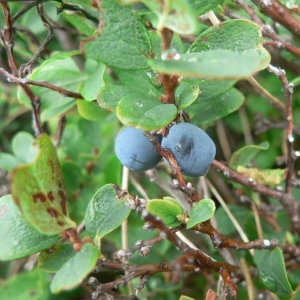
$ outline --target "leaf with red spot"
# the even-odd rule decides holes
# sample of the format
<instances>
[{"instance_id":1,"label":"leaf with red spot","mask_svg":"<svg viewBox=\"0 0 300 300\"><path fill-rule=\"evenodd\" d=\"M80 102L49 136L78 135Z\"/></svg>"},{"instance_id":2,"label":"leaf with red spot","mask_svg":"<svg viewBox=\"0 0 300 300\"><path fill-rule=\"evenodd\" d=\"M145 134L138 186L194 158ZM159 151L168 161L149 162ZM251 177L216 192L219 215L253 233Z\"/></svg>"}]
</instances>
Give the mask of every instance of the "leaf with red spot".
<instances>
[{"instance_id":1,"label":"leaf with red spot","mask_svg":"<svg viewBox=\"0 0 300 300\"><path fill-rule=\"evenodd\" d=\"M76 224L68 216L68 211L67 194L60 165L56 153L55 149L48 135L44 134L35 140L33 145L39 149L38 154L32 163L22 165L13 170L10 176L12 196L15 202L18 206L26 221L40 233L52 235L60 233L68 228L76 228Z\"/></svg>"}]
</instances>

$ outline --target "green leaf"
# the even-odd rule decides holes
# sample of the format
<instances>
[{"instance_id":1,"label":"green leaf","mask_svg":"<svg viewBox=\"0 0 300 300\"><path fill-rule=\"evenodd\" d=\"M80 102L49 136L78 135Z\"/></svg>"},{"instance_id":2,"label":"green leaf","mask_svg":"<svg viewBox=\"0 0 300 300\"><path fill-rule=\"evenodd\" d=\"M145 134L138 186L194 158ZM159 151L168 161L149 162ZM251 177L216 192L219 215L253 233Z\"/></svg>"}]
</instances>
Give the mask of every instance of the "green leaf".
<instances>
[{"instance_id":1,"label":"green leaf","mask_svg":"<svg viewBox=\"0 0 300 300\"><path fill-rule=\"evenodd\" d=\"M179 299L180 300L195 300L195 298L193 298L183 295L181 295Z\"/></svg>"},{"instance_id":2,"label":"green leaf","mask_svg":"<svg viewBox=\"0 0 300 300\"><path fill-rule=\"evenodd\" d=\"M151 52L151 42L146 27L132 11L130 8L120 6L116 0L101 0L101 6L103 27L101 36L96 39L95 40L85 44L85 51L87 56L96 60L102 62L111 67L119 69L140 69L147 68L147 56L149 56Z\"/></svg>"},{"instance_id":3,"label":"green leaf","mask_svg":"<svg viewBox=\"0 0 300 300\"><path fill-rule=\"evenodd\" d=\"M99 246L101 238L103 238L107 234L121 225L128 216L131 210L125 204L126 199L119 199L118 195L119 189L118 187L112 184L105 185L97 191L91 200L87 208L85 217L85 221L86 229L90 235L94 238L96 245Z\"/></svg>"},{"instance_id":4,"label":"green leaf","mask_svg":"<svg viewBox=\"0 0 300 300\"><path fill-rule=\"evenodd\" d=\"M46 81L61 88L71 91L76 91L82 82L87 79L87 75L80 71L73 59L68 57L71 53L67 53L64 55L60 53L52 56L31 74L30 79L40 81ZM41 117L42 121L46 121L55 116L64 113L76 104L75 98L67 97L53 90L42 87L32 86L33 92L41 98ZM19 90L19 101L29 107L32 107L27 96L23 90Z\"/></svg>"},{"instance_id":5,"label":"green leaf","mask_svg":"<svg viewBox=\"0 0 300 300\"><path fill-rule=\"evenodd\" d=\"M122 99L119 103L117 107L117 115L120 120L123 124L139 128L145 130L157 130L171 123L177 114L177 107L173 104L164 104L156 98L149 96L139 94L135 93L127 96Z\"/></svg>"},{"instance_id":6,"label":"green leaf","mask_svg":"<svg viewBox=\"0 0 300 300\"><path fill-rule=\"evenodd\" d=\"M177 91L179 89L176 89L175 95L177 100L178 100L178 109L181 110L182 110L188 107L194 102L195 102L199 94L201 93L198 85L196 84L194 84L187 87L179 93Z\"/></svg>"},{"instance_id":7,"label":"green leaf","mask_svg":"<svg viewBox=\"0 0 300 300\"><path fill-rule=\"evenodd\" d=\"M279 296L290 296L293 292L293 291L287 277L283 256L280 248L277 247L271 251L267 250L255 250L255 256L254 260L256 264L259 271L259 275L262 281L263 285L267 288L272 292Z\"/></svg>"},{"instance_id":8,"label":"green leaf","mask_svg":"<svg viewBox=\"0 0 300 300\"><path fill-rule=\"evenodd\" d=\"M224 1L225 0L189 0L193 10L194 10L197 15L202 15L208 12L213 9Z\"/></svg>"},{"instance_id":9,"label":"green leaf","mask_svg":"<svg viewBox=\"0 0 300 300\"><path fill-rule=\"evenodd\" d=\"M109 85L111 86L106 86L101 89L97 98L97 101L101 107L107 110L115 112L118 104L120 100L126 96L131 93L133 93L131 89L127 87L120 85Z\"/></svg>"},{"instance_id":10,"label":"green leaf","mask_svg":"<svg viewBox=\"0 0 300 300\"><path fill-rule=\"evenodd\" d=\"M228 50L212 50L207 52L182 54L180 59L176 60L164 60L160 59L154 60L148 60L148 63L154 70L168 74L176 74L189 77L198 78L202 78L214 80L219 79L240 79L249 77L254 73L267 67L270 62L270 55L264 48L240 52L235 52Z\"/></svg>"},{"instance_id":11,"label":"green leaf","mask_svg":"<svg viewBox=\"0 0 300 300\"><path fill-rule=\"evenodd\" d=\"M162 93L157 90L153 85L151 82L151 78L150 77L152 73L148 70L139 70L135 71L131 70L130 71L124 70L117 70L115 71L121 83L132 91L151 96L158 98L162 96Z\"/></svg>"},{"instance_id":12,"label":"green leaf","mask_svg":"<svg viewBox=\"0 0 300 300\"><path fill-rule=\"evenodd\" d=\"M188 228L188 229L193 227L198 224L208 220L212 217L215 211L216 207L214 201L210 199L203 199L195 205L192 209L190 213L190 221L188 222L186 227Z\"/></svg>"},{"instance_id":13,"label":"green leaf","mask_svg":"<svg viewBox=\"0 0 300 300\"><path fill-rule=\"evenodd\" d=\"M86 243L78 253L64 264L60 270L56 273L50 286L50 289L52 293L56 294L64 290L69 290L79 285L93 269L97 262L100 252L94 245L90 243Z\"/></svg>"},{"instance_id":14,"label":"green leaf","mask_svg":"<svg viewBox=\"0 0 300 300\"><path fill-rule=\"evenodd\" d=\"M251 50L261 46L262 44L262 37L259 26L251 21L238 19L240 20L229 20L221 23L215 26L211 27L202 33L194 42L190 47L188 51L191 52L195 52L208 51L220 49L226 50L230 50L234 52L242 52L246 50Z\"/></svg>"},{"instance_id":15,"label":"green leaf","mask_svg":"<svg viewBox=\"0 0 300 300\"><path fill-rule=\"evenodd\" d=\"M61 238L58 236L47 236L41 234L35 230L25 221L18 208L13 201L11 195L7 195L0 198L0 225L1 223L0 238L1 243L0 252L0 260L4 261L9 260L13 260L28 256L50 247L56 243Z\"/></svg>"},{"instance_id":16,"label":"green leaf","mask_svg":"<svg viewBox=\"0 0 300 300\"><path fill-rule=\"evenodd\" d=\"M164 1L154 0L143 0L142 2L152 11L154 12L157 17L157 23L153 25L160 31L165 27L170 29L175 32L181 34L192 34L196 32L197 26L197 18L188 1L184 0L168 0Z\"/></svg>"},{"instance_id":17,"label":"green leaf","mask_svg":"<svg viewBox=\"0 0 300 300\"><path fill-rule=\"evenodd\" d=\"M6 281L1 283L0 288L0 299L6 300L4 299L23 300L45 300L49 299L48 282L48 275L41 270L35 269L36 270L22 272Z\"/></svg>"},{"instance_id":18,"label":"green leaf","mask_svg":"<svg viewBox=\"0 0 300 300\"><path fill-rule=\"evenodd\" d=\"M10 171L18 165L20 164L19 160L13 155L8 153L0 152L0 168L1 168L7 171Z\"/></svg>"},{"instance_id":19,"label":"green leaf","mask_svg":"<svg viewBox=\"0 0 300 300\"><path fill-rule=\"evenodd\" d=\"M13 170L10 176L12 194L15 202L21 211L26 221L41 233L52 235L60 233L66 229L71 228L76 228L76 224L68 218L68 211L67 194L63 179L61 170L54 146L49 138L46 134L43 134L35 140L34 146L39 149L39 154L33 163L20 166Z\"/></svg>"},{"instance_id":20,"label":"green leaf","mask_svg":"<svg viewBox=\"0 0 300 300\"><path fill-rule=\"evenodd\" d=\"M252 160L256 157L261 150L267 150L269 147L269 143L266 141L258 145L252 145L243 147L235 152L233 154L230 160L229 165L232 169L236 170L239 165L245 166Z\"/></svg>"},{"instance_id":21,"label":"green leaf","mask_svg":"<svg viewBox=\"0 0 300 300\"><path fill-rule=\"evenodd\" d=\"M171 202L170 199L166 197L164 200L160 199L153 199L148 202L146 208L148 212L156 216L160 217L165 224L169 226L175 227L180 225L182 223L178 221L178 216L180 216L183 212L183 210L181 206L177 203L175 199L174 198Z\"/></svg>"},{"instance_id":22,"label":"green leaf","mask_svg":"<svg viewBox=\"0 0 300 300\"><path fill-rule=\"evenodd\" d=\"M211 123L217 120L226 116L240 108L244 101L244 95L236 89L232 88L232 89L222 95L220 95L215 98L208 100L204 101L198 100L191 105L187 110L190 115L192 122L196 121L196 123L202 125Z\"/></svg>"},{"instance_id":23,"label":"green leaf","mask_svg":"<svg viewBox=\"0 0 300 300\"><path fill-rule=\"evenodd\" d=\"M180 87L181 85L185 85L187 86L193 84L198 84L198 85L200 89L200 93L195 104L196 104L200 101L207 101L225 93L231 89L237 81L233 80L214 80L198 79L186 78L181 82Z\"/></svg>"},{"instance_id":24,"label":"green leaf","mask_svg":"<svg viewBox=\"0 0 300 300\"><path fill-rule=\"evenodd\" d=\"M255 180L255 182L256 182L269 186L276 186L283 182L285 178L285 173L286 173L285 169L267 169L261 170L257 168L249 168L242 166L238 166L236 170L244 175Z\"/></svg>"},{"instance_id":25,"label":"green leaf","mask_svg":"<svg viewBox=\"0 0 300 300\"><path fill-rule=\"evenodd\" d=\"M26 132L21 131L16 134L13 139L12 144L12 148L14 153L16 157L19 161L21 163L28 163L32 162L35 158L37 154L37 150L33 145L34 137L30 134Z\"/></svg>"},{"instance_id":26,"label":"green leaf","mask_svg":"<svg viewBox=\"0 0 300 300\"><path fill-rule=\"evenodd\" d=\"M86 101L91 101L96 100L99 91L101 87L103 87L105 83L104 82L103 77L106 67L104 64L99 64L92 74L90 76L84 83L80 91L81 94Z\"/></svg>"},{"instance_id":27,"label":"green leaf","mask_svg":"<svg viewBox=\"0 0 300 300\"><path fill-rule=\"evenodd\" d=\"M236 228L228 216L227 212L225 211L223 207L219 206L216 211L215 216L215 217L217 221L218 227L221 231L223 234L228 236L236 232ZM242 227L244 227L247 222L253 215L252 211L243 206L239 205L231 204L226 205Z\"/></svg>"},{"instance_id":28,"label":"green leaf","mask_svg":"<svg viewBox=\"0 0 300 300\"><path fill-rule=\"evenodd\" d=\"M71 259L71 258L75 256L76 252L74 249L73 244L59 244L61 245L56 245L51 248L51 251L44 251L40 253L38 260L38 267L44 271L52 273L59 271L62 267L65 262Z\"/></svg>"},{"instance_id":29,"label":"green leaf","mask_svg":"<svg viewBox=\"0 0 300 300\"><path fill-rule=\"evenodd\" d=\"M89 37L93 35L93 34L97 29L94 23L90 22L82 13L78 11L76 12L67 11L63 11L62 15L64 16L66 20L70 23L80 32L84 34Z\"/></svg>"},{"instance_id":30,"label":"green leaf","mask_svg":"<svg viewBox=\"0 0 300 300\"><path fill-rule=\"evenodd\" d=\"M100 121L106 117L107 115L107 111L106 111L101 107L95 101L91 102L83 100L77 100L77 106L79 114L84 118L88 120L95 121Z\"/></svg>"}]
</instances>

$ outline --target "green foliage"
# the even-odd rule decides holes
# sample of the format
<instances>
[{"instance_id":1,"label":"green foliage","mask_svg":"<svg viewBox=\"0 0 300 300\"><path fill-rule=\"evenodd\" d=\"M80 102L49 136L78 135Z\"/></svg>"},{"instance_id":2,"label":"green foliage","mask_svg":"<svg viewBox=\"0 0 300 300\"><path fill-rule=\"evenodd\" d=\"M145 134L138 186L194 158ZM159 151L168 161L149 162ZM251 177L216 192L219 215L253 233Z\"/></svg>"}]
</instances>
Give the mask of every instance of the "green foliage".
<instances>
[{"instance_id":1,"label":"green foliage","mask_svg":"<svg viewBox=\"0 0 300 300\"><path fill-rule=\"evenodd\" d=\"M293 291L287 278L282 252L278 247L271 251L262 251L256 252L255 257L255 261L258 267L259 271L260 278L264 286L273 292L280 296L290 296Z\"/></svg>"},{"instance_id":2,"label":"green foliage","mask_svg":"<svg viewBox=\"0 0 300 300\"><path fill-rule=\"evenodd\" d=\"M256 72L265 69L270 62L270 54L263 48L259 49L247 50L240 52L236 52L229 50L218 49L205 52L202 53L198 52L182 54L178 60L166 60L162 59L152 60L148 60L148 64L156 71L162 72L168 74L177 74L184 76L203 79L204 78L213 80L236 79L242 79L250 76Z\"/></svg>"},{"instance_id":3,"label":"green foliage","mask_svg":"<svg viewBox=\"0 0 300 300\"><path fill-rule=\"evenodd\" d=\"M25 271L21 273L7 281L3 284L1 284L0 291L0 295L1 299L31 300L44 300L48 299L49 295L48 282L48 275L40 270L36 269L32 271Z\"/></svg>"},{"instance_id":4,"label":"green foliage","mask_svg":"<svg viewBox=\"0 0 300 300\"><path fill-rule=\"evenodd\" d=\"M238 166L245 166L255 158L261 150L266 150L270 147L268 142L264 142L259 145L254 145L246 146L240 149L234 153L233 154L230 160L229 165L232 169L237 169Z\"/></svg>"},{"instance_id":5,"label":"green foliage","mask_svg":"<svg viewBox=\"0 0 300 300\"><path fill-rule=\"evenodd\" d=\"M154 215L159 216L165 224L171 227L175 227L180 225L181 224L180 220L183 213L183 209L182 208L175 199L168 197L169 198L159 199L153 199L146 204L147 211Z\"/></svg>"},{"instance_id":6,"label":"green foliage","mask_svg":"<svg viewBox=\"0 0 300 300\"><path fill-rule=\"evenodd\" d=\"M54 273L60 270L66 261L70 260L74 255L75 257L76 252L74 249L72 244L59 244L52 247L50 252L48 251L44 251L39 255L38 264L39 268L44 271L52 273Z\"/></svg>"},{"instance_id":7,"label":"green foliage","mask_svg":"<svg viewBox=\"0 0 300 300\"><path fill-rule=\"evenodd\" d=\"M299 8L295 1L280 1L285 13L273 9L267 16L256 4L247 11L237 1L211 0L107 0L97 1L75 0L56 1L50 0L35 5L10 1L1 4L0 33L1 65L0 108L0 299L45 300L101 298L105 292L107 297L121 298L129 292L123 285L131 282L139 299L209 299L209 292L218 292L222 298L246 299L252 293L254 298L299 299L299 242L300 226L297 202L299 198L299 114L300 110L299 47L297 27ZM142 129L159 153L155 168L142 172L125 170L115 153L115 139L123 125ZM178 140L176 136L164 150L160 140L166 140L175 124L187 122L204 130L216 146L216 157L203 139L187 130ZM129 144L135 152L129 158L140 163L135 154L144 149L128 137L122 142L121 154ZM200 157L207 173L201 178L186 176L200 173L191 173ZM228 255L216 248L229 248L234 264L228 261ZM87 279L92 273L98 279L86 289ZM289 100L290 87L293 83L292 104ZM224 289L219 288L218 281L222 276ZM204 152L212 155L208 164Z\"/></svg>"},{"instance_id":8,"label":"green foliage","mask_svg":"<svg viewBox=\"0 0 300 300\"><path fill-rule=\"evenodd\" d=\"M116 0L104 0L101 2L103 17L102 21L104 25L102 31L101 36L91 42L86 44L85 49L87 56L91 58L104 63L111 67L122 69L129 69L134 70L139 69L143 69L147 67L147 61L146 57L151 54L151 44L149 35L143 23L135 16L130 8L123 7L118 4Z\"/></svg>"},{"instance_id":9,"label":"green foliage","mask_svg":"<svg viewBox=\"0 0 300 300\"><path fill-rule=\"evenodd\" d=\"M47 135L44 134L34 141L34 146L38 148L39 152L33 163L20 166L13 170L10 177L12 194L14 201L19 207L25 219L38 231L43 234L47 234L52 235L60 233L66 229L72 227L76 228L76 224L68 217L68 211L67 192L63 180L61 169L57 158L56 153L51 141Z\"/></svg>"},{"instance_id":10,"label":"green foliage","mask_svg":"<svg viewBox=\"0 0 300 300\"><path fill-rule=\"evenodd\" d=\"M206 221L210 219L214 214L216 207L214 201L210 199L203 199L195 205L191 210L190 215L190 219L188 223L187 224L187 228L191 228L198 224Z\"/></svg>"},{"instance_id":11,"label":"green foliage","mask_svg":"<svg viewBox=\"0 0 300 300\"><path fill-rule=\"evenodd\" d=\"M100 247L100 242L103 237L110 232L121 225L122 222L129 216L130 210L125 204L126 199L119 200L118 195L117 187L112 184L107 184L98 190L93 197L90 202L86 211L85 219L85 223L87 231L94 239L96 245ZM111 213L115 216L111 219Z\"/></svg>"},{"instance_id":12,"label":"green foliage","mask_svg":"<svg viewBox=\"0 0 300 300\"><path fill-rule=\"evenodd\" d=\"M55 275L51 283L50 288L51 292L58 293L63 290L69 290L75 287L81 283L88 274L92 271L96 264L100 253L98 249L94 245L90 243L86 243L78 253L73 257L64 263L62 267L58 271Z\"/></svg>"},{"instance_id":13,"label":"green foliage","mask_svg":"<svg viewBox=\"0 0 300 300\"><path fill-rule=\"evenodd\" d=\"M0 198L0 220L1 226L0 237L1 241L0 254L0 260L4 261L9 260L13 260L28 256L50 247L59 241L59 236L51 236L43 235L31 227L24 219L24 218L13 201L11 195L7 195ZM10 232L10 234L6 233Z\"/></svg>"},{"instance_id":14,"label":"green foliage","mask_svg":"<svg viewBox=\"0 0 300 300\"><path fill-rule=\"evenodd\" d=\"M117 115L121 122L127 125L150 131L151 130L157 130L163 127L168 125L176 116L177 112L177 107L173 104L164 104L160 101L154 97L134 93L124 97L118 104L117 109Z\"/></svg>"}]
</instances>

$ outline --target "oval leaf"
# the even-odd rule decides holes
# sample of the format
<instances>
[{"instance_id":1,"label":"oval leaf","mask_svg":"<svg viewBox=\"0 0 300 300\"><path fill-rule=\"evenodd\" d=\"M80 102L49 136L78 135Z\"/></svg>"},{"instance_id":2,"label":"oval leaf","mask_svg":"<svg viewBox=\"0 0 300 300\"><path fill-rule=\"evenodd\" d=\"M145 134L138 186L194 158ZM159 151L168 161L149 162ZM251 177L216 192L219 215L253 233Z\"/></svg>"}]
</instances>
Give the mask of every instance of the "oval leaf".
<instances>
[{"instance_id":1,"label":"oval leaf","mask_svg":"<svg viewBox=\"0 0 300 300\"><path fill-rule=\"evenodd\" d=\"M182 110L190 106L197 98L200 93L201 93L198 85L197 84L193 84L193 85L188 86L178 94L178 109Z\"/></svg>"},{"instance_id":2,"label":"oval leaf","mask_svg":"<svg viewBox=\"0 0 300 300\"><path fill-rule=\"evenodd\" d=\"M107 116L107 111L106 111L95 102L90 102L83 100L77 100L77 106L79 114L84 118L88 120L95 121L100 121Z\"/></svg>"},{"instance_id":3,"label":"oval leaf","mask_svg":"<svg viewBox=\"0 0 300 300\"><path fill-rule=\"evenodd\" d=\"M225 49L230 50L236 52L241 52L247 50L255 49L262 45L262 37L259 26L251 21L245 20L229 20L216 25L211 27L203 32L194 42L189 48L188 52L195 52L208 51L220 49Z\"/></svg>"},{"instance_id":4,"label":"oval leaf","mask_svg":"<svg viewBox=\"0 0 300 300\"><path fill-rule=\"evenodd\" d=\"M13 201L13 200L10 194L0 198L0 225L1 223L0 238L1 243L0 250L0 260L4 261L17 259L31 255L45 249L47 249L56 243L61 238L58 236L52 236L52 237L41 234L35 230L25 221L18 208Z\"/></svg>"},{"instance_id":5,"label":"oval leaf","mask_svg":"<svg viewBox=\"0 0 300 300\"><path fill-rule=\"evenodd\" d=\"M208 124L226 116L240 108L244 101L244 95L237 90L233 88L227 92L214 98L207 101L202 101L200 100L196 102L187 109L187 111L190 115L192 122L196 121L195 122L200 125Z\"/></svg>"},{"instance_id":6,"label":"oval leaf","mask_svg":"<svg viewBox=\"0 0 300 300\"><path fill-rule=\"evenodd\" d=\"M148 212L156 216L159 216L166 225L171 226L172 224L172 227L178 226L181 224L178 220L177 216L181 215L183 211L180 205L175 202L172 200L166 200L167 198L165 200L157 199L153 199L148 202L146 208Z\"/></svg>"},{"instance_id":7,"label":"oval leaf","mask_svg":"<svg viewBox=\"0 0 300 300\"><path fill-rule=\"evenodd\" d=\"M51 292L55 294L60 292L64 290L69 290L77 286L82 283L86 276L92 271L96 264L99 256L100 252L94 245L90 243L86 243L78 253L64 264L60 270L56 273L51 283L50 288Z\"/></svg>"},{"instance_id":8,"label":"oval leaf","mask_svg":"<svg viewBox=\"0 0 300 300\"><path fill-rule=\"evenodd\" d=\"M130 212L130 208L127 207L125 203L126 199L119 199L118 195L119 189L116 185L111 184L107 184L98 190L93 197L88 206L86 211L85 220L85 225L87 230L90 235L94 237L97 246L99 246L101 238L107 234L121 225L123 221L127 218Z\"/></svg>"},{"instance_id":9,"label":"oval leaf","mask_svg":"<svg viewBox=\"0 0 300 300\"><path fill-rule=\"evenodd\" d=\"M10 299L17 300L46 300L50 297L49 293L48 282L48 274L40 270L36 269L31 271L25 271L15 276L4 282L1 282L0 291L0 299L6 300Z\"/></svg>"},{"instance_id":10,"label":"oval leaf","mask_svg":"<svg viewBox=\"0 0 300 300\"><path fill-rule=\"evenodd\" d=\"M168 0L164 1L156 0L143 0L142 2L153 11L156 15L158 19L156 26L160 31L165 27L171 29L171 30L180 34L191 34L195 32L197 28L197 19L189 3L185 0Z\"/></svg>"},{"instance_id":11,"label":"oval leaf","mask_svg":"<svg viewBox=\"0 0 300 300\"><path fill-rule=\"evenodd\" d=\"M130 8L120 6L117 0L101 0L101 12L103 13L101 19L104 25L100 37L90 42L85 44L85 52L87 56L98 61L100 61L112 67L119 69L142 69L147 67L147 60L146 56L151 54L151 42L146 28L142 22L136 17Z\"/></svg>"},{"instance_id":12,"label":"oval leaf","mask_svg":"<svg viewBox=\"0 0 300 300\"><path fill-rule=\"evenodd\" d=\"M215 211L216 207L214 201L210 199L203 199L195 205L192 209L190 213L190 220L186 226L188 229L191 228L196 225L205 221L206 221L212 217Z\"/></svg>"},{"instance_id":13,"label":"oval leaf","mask_svg":"<svg viewBox=\"0 0 300 300\"><path fill-rule=\"evenodd\" d=\"M270 147L268 142L262 142L261 144L257 145L251 145L240 148L240 149L233 153L229 163L230 168L236 170L239 165L245 166L246 165L253 159L254 159L261 150L266 150Z\"/></svg>"},{"instance_id":14,"label":"oval leaf","mask_svg":"<svg viewBox=\"0 0 300 300\"><path fill-rule=\"evenodd\" d=\"M40 253L38 260L38 267L44 271L53 273L58 271L58 270L62 268L63 264L70 259L75 256L76 252L74 249L73 244L68 243L70 244L62 244L56 245L51 248L51 251L44 251Z\"/></svg>"},{"instance_id":15,"label":"oval leaf","mask_svg":"<svg viewBox=\"0 0 300 300\"><path fill-rule=\"evenodd\" d=\"M257 168L249 168L242 166L238 166L237 168L237 172L241 173L245 176L254 179L255 181L268 186L275 186L279 185L283 180L284 182L286 170L284 169L266 169L262 170Z\"/></svg>"},{"instance_id":16,"label":"oval leaf","mask_svg":"<svg viewBox=\"0 0 300 300\"><path fill-rule=\"evenodd\" d=\"M147 131L152 130L157 130L171 123L177 114L177 107L173 104L164 104L157 99L153 97L139 94L132 94L123 98L119 103L117 107L117 115L120 120L123 124L139 128Z\"/></svg>"},{"instance_id":17,"label":"oval leaf","mask_svg":"<svg viewBox=\"0 0 300 300\"><path fill-rule=\"evenodd\" d=\"M76 228L76 224L68 217L68 213L67 192L64 183L61 169L54 146L49 138L46 134L43 134L35 140L34 146L39 149L38 155L33 163L20 166L13 170L10 176L12 195L15 202L21 211L26 221L41 233L52 235L60 233L66 229L71 228Z\"/></svg>"},{"instance_id":18,"label":"oval leaf","mask_svg":"<svg viewBox=\"0 0 300 300\"><path fill-rule=\"evenodd\" d=\"M168 74L176 74L189 77L211 79L238 79L247 78L257 71L265 69L270 64L270 55L266 49L262 48L261 49L239 52L235 52L228 50L213 50L205 52L200 52L183 54L179 60L148 60L148 63L154 70Z\"/></svg>"},{"instance_id":19,"label":"oval leaf","mask_svg":"<svg viewBox=\"0 0 300 300\"><path fill-rule=\"evenodd\" d=\"M106 86L100 89L99 95L97 97L97 101L101 107L107 110L112 111L116 111L117 106L120 100L126 96L131 92L130 88L124 86L118 85L109 85L111 86Z\"/></svg>"},{"instance_id":20,"label":"oval leaf","mask_svg":"<svg viewBox=\"0 0 300 300\"><path fill-rule=\"evenodd\" d=\"M35 158L37 154L37 148L33 147L34 137L30 134L27 132L18 132L14 137L12 143L12 148L14 153L16 157L19 161L21 163L28 163L32 162Z\"/></svg>"},{"instance_id":21,"label":"oval leaf","mask_svg":"<svg viewBox=\"0 0 300 300\"><path fill-rule=\"evenodd\" d=\"M88 101L92 101L96 99L98 93L101 87L103 87L105 83L104 84L103 76L106 69L106 66L103 64L99 64L97 67L87 80L85 81L80 89L80 92L84 99L84 100Z\"/></svg>"},{"instance_id":22,"label":"oval leaf","mask_svg":"<svg viewBox=\"0 0 300 300\"><path fill-rule=\"evenodd\" d=\"M287 277L283 256L280 248L276 247L276 248L270 251L266 250L255 251L255 262L259 270L259 274L263 284L267 288L271 291L275 293L279 296L283 296L287 297L291 295L293 291Z\"/></svg>"}]
</instances>

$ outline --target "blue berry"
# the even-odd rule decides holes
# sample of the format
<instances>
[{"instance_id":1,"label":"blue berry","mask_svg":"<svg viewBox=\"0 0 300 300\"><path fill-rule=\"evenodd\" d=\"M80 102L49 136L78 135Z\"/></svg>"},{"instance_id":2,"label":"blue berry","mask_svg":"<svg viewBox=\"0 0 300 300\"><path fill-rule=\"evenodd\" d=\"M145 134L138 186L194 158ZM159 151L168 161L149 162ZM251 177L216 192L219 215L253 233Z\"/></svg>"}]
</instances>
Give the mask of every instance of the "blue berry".
<instances>
[{"instance_id":1,"label":"blue berry","mask_svg":"<svg viewBox=\"0 0 300 300\"><path fill-rule=\"evenodd\" d=\"M214 158L216 153L215 143L212 140L203 130L196 126L188 123L179 123L172 126L169 131L168 136L164 137L161 144L163 148L169 148L173 153L183 174L185 175L198 177L206 174L210 165Z\"/></svg>"},{"instance_id":2,"label":"blue berry","mask_svg":"<svg viewBox=\"0 0 300 300\"><path fill-rule=\"evenodd\" d=\"M154 168L158 163L161 159L160 155L156 153L152 144L149 140L144 134L142 130L132 127L125 127L118 135L115 142L115 148L116 154L118 158L124 166L131 170L141 171L145 171Z\"/></svg>"}]
</instances>

